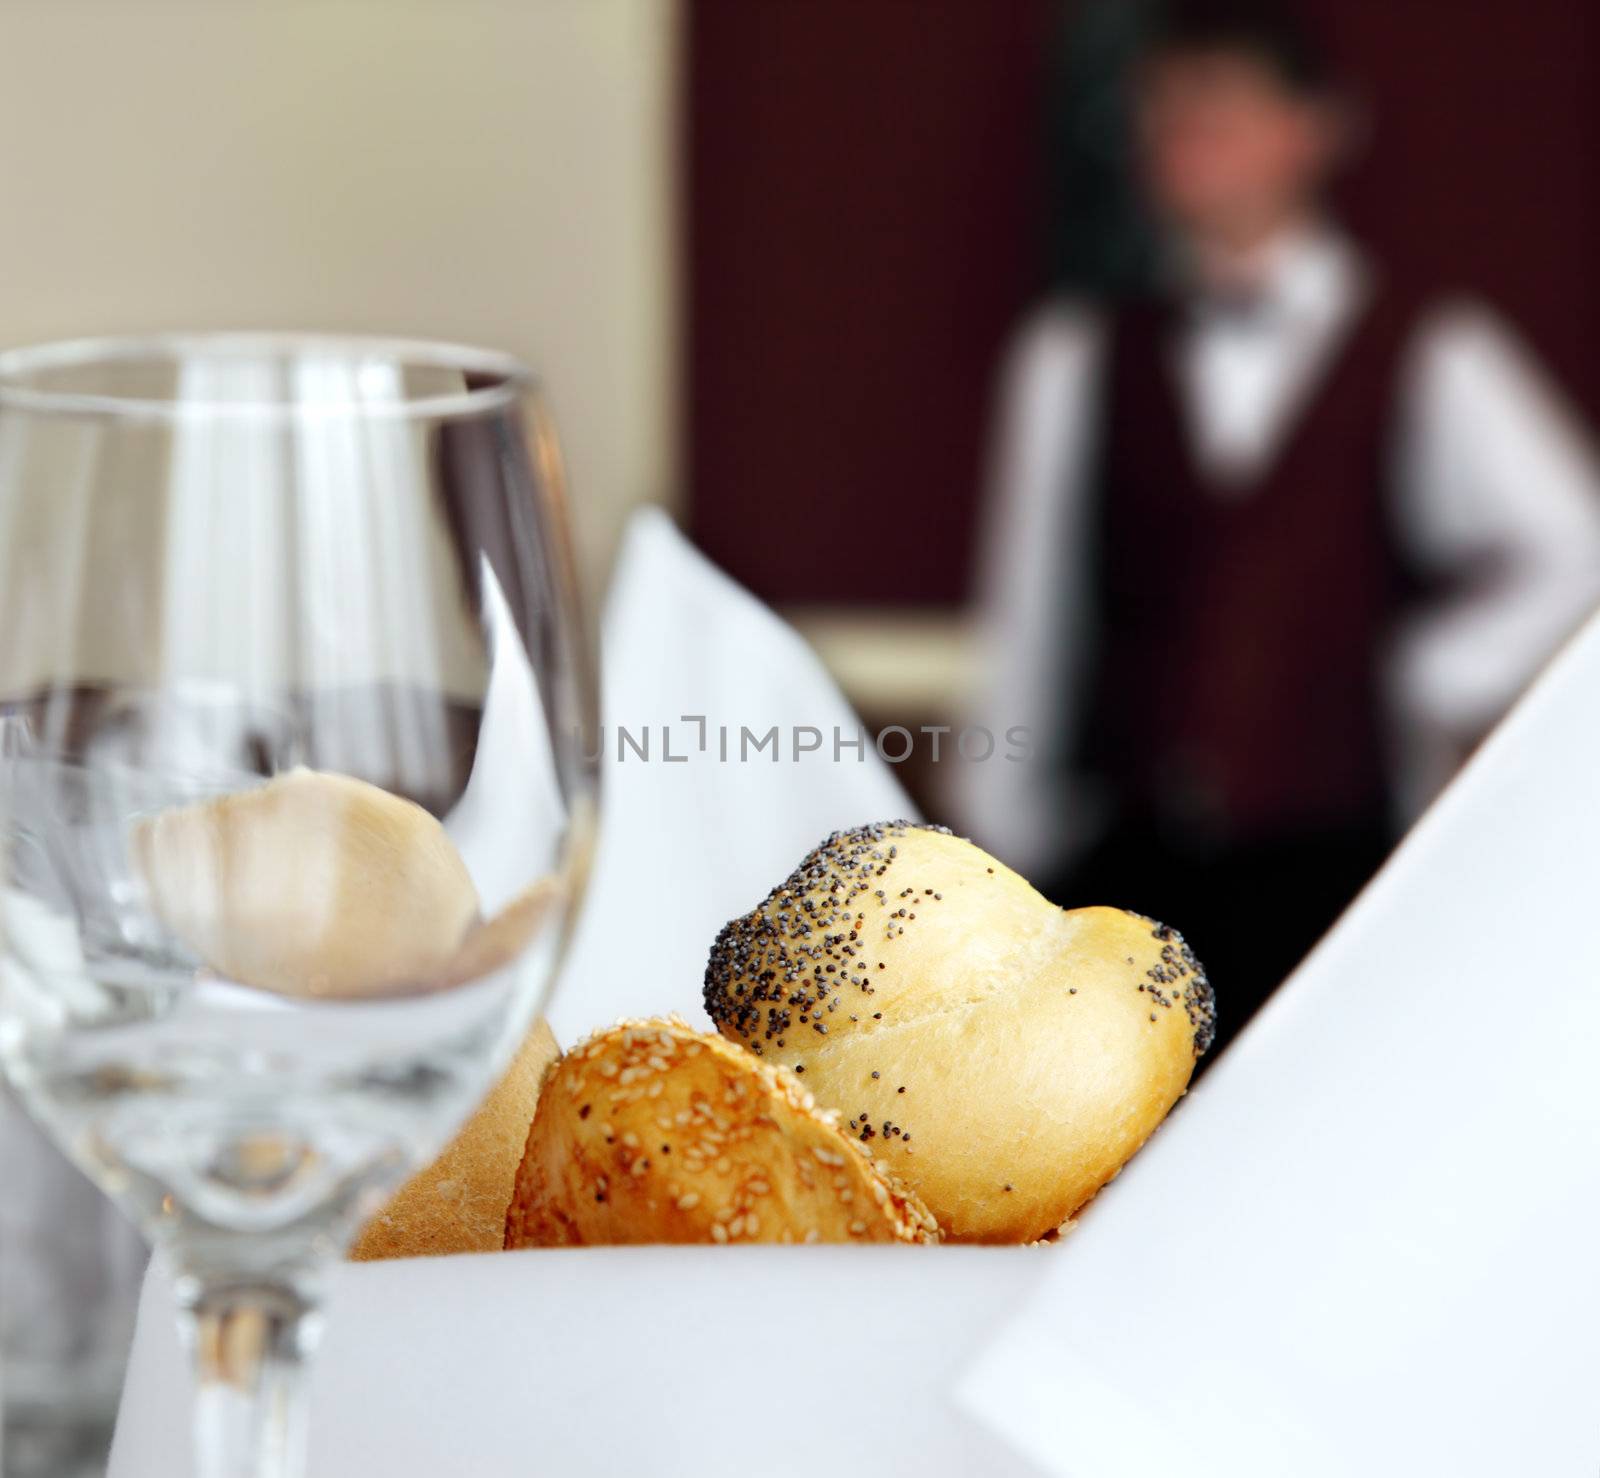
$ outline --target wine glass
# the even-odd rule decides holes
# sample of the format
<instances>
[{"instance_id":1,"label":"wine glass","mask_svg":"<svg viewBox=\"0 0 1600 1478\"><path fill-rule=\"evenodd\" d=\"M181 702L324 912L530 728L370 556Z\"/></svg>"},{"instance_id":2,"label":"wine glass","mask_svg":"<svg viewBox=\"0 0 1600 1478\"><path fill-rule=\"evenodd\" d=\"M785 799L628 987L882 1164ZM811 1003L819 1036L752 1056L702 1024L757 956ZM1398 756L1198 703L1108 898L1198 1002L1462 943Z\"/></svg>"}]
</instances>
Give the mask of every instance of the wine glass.
<instances>
[{"instance_id":1,"label":"wine glass","mask_svg":"<svg viewBox=\"0 0 1600 1478\"><path fill-rule=\"evenodd\" d=\"M517 362L492 353L417 342L293 335L190 335L71 343L0 354L0 1066L21 1100L61 1147L135 1219L170 1266L198 1376L196 1451L200 1478L290 1478L302 1469L304 1365L316 1342L326 1270L391 1187L442 1147L510 1059L547 994L585 877L594 819L593 683L580 633L559 455L542 400Z\"/></svg>"}]
</instances>

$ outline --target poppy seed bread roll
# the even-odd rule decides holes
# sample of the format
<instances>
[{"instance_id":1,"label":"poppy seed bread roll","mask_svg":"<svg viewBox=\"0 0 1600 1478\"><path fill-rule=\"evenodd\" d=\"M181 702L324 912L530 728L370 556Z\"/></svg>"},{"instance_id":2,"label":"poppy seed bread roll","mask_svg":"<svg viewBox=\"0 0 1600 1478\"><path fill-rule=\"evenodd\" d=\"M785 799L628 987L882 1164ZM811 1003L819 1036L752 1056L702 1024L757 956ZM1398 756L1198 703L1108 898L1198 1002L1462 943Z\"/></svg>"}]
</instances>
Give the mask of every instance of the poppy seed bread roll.
<instances>
[{"instance_id":1,"label":"poppy seed bread roll","mask_svg":"<svg viewBox=\"0 0 1600 1478\"><path fill-rule=\"evenodd\" d=\"M1213 999L1204 973L1177 933L1136 914L1108 908L1061 910L976 846L941 830L898 821L832 835L753 911L727 925L713 947L705 979L705 1005L725 1036L796 1072L821 1103L838 1108L850 1133L923 1199L951 1240L1028 1243L1063 1224L1118 1172L1180 1097L1212 1035Z\"/></svg>"}]
</instances>

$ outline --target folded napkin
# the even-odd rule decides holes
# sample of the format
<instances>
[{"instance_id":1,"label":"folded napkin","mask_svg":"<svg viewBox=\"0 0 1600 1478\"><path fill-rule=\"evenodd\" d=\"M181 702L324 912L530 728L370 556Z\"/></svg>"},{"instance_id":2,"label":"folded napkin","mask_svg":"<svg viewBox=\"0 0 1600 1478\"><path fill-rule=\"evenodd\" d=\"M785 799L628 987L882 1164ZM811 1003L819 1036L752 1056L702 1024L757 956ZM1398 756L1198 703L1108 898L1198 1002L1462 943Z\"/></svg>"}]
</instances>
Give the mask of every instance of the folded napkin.
<instances>
[{"instance_id":1,"label":"folded napkin","mask_svg":"<svg viewBox=\"0 0 1600 1478\"><path fill-rule=\"evenodd\" d=\"M1121 1177L1090 1209L1026 1307L965 1374L963 1405L1051 1474L1084 1478L1367 1475L1594 1475L1600 1460L1594 1382L1600 1367L1600 1267L1591 1253L1600 1204L1600 828L1600 620L1569 648L1292 980ZM1227 1011L1227 980L1215 981L1220 1010Z\"/></svg>"},{"instance_id":2,"label":"folded napkin","mask_svg":"<svg viewBox=\"0 0 1600 1478\"><path fill-rule=\"evenodd\" d=\"M793 630L700 555L661 512L648 509L631 521L609 594L602 634L603 795L600 839L594 874L550 1018L562 1044L619 1016L678 1011L709 1029L701 1004L701 986L710 945L723 924L752 908L831 830L915 813L869 736L858 750L847 743L861 734L859 722L815 655Z\"/></svg>"}]
</instances>

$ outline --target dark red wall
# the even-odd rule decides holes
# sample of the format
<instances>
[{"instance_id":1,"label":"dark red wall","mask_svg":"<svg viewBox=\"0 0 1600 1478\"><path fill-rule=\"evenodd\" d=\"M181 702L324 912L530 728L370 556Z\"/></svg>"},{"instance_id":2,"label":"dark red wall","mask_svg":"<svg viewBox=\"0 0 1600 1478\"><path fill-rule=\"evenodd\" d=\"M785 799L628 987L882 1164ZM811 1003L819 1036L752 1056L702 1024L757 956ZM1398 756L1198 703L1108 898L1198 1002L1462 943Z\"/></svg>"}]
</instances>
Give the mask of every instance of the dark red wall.
<instances>
[{"instance_id":1,"label":"dark red wall","mask_svg":"<svg viewBox=\"0 0 1600 1478\"><path fill-rule=\"evenodd\" d=\"M1372 143L1345 193L1350 220L1388 256L1483 293L1516 321L1592 417L1600 417L1600 13L1592 0L1318 0L1313 7L1350 70L1369 86L1374 123Z\"/></svg>"},{"instance_id":2,"label":"dark red wall","mask_svg":"<svg viewBox=\"0 0 1600 1478\"><path fill-rule=\"evenodd\" d=\"M767 598L887 601L954 595L963 588L981 418L995 345L1033 287L1032 204L1038 169L1039 62L1053 8L1047 3L930 3L926 0L704 0L691 6L688 64L688 465L693 534L711 556Z\"/></svg>"},{"instance_id":3,"label":"dark red wall","mask_svg":"<svg viewBox=\"0 0 1600 1478\"><path fill-rule=\"evenodd\" d=\"M956 601L966 590L981 445L995 359L1009 325L1038 287L1045 178L1042 91L1059 11L1053 0L693 0L687 45L687 444L692 533L716 561L772 601ZM1449 282L1480 289L1513 316L1592 415L1600 414L1600 79L1594 0L1314 0L1333 47L1368 87L1377 133L1345 195L1351 222L1383 252Z\"/></svg>"}]
</instances>

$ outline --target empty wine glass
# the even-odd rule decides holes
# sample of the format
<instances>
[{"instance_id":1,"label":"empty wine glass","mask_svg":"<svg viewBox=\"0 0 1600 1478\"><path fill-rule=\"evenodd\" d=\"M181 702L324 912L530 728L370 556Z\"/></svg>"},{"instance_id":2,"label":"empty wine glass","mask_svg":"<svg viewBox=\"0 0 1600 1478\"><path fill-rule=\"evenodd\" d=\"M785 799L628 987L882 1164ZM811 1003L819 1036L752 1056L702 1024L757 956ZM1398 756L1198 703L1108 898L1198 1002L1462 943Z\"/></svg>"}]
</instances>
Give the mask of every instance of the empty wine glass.
<instances>
[{"instance_id":1,"label":"empty wine glass","mask_svg":"<svg viewBox=\"0 0 1600 1478\"><path fill-rule=\"evenodd\" d=\"M326 1269L389 1188L443 1145L508 1061L545 999L584 879L594 819L593 686L580 637L559 456L541 400L518 363L490 353L402 341L269 335L198 335L66 344L0 354L0 1067L46 1131L136 1220L171 1267L199 1380L196 1451L201 1478L289 1478L301 1469L304 1362L315 1344Z\"/></svg>"}]
</instances>

